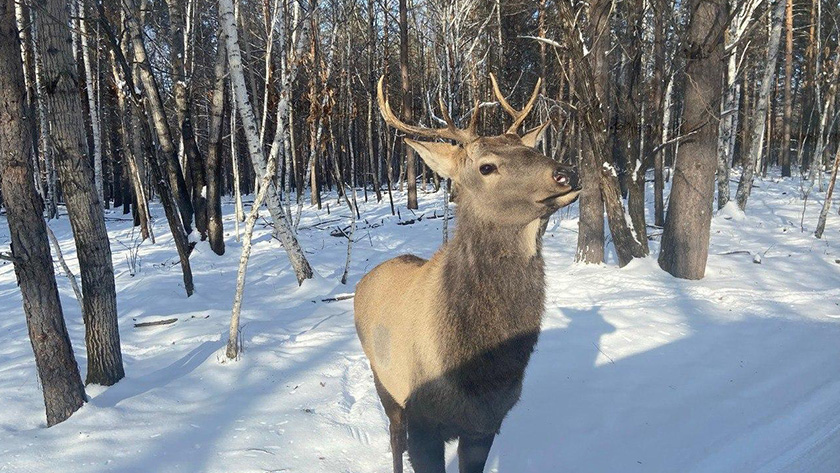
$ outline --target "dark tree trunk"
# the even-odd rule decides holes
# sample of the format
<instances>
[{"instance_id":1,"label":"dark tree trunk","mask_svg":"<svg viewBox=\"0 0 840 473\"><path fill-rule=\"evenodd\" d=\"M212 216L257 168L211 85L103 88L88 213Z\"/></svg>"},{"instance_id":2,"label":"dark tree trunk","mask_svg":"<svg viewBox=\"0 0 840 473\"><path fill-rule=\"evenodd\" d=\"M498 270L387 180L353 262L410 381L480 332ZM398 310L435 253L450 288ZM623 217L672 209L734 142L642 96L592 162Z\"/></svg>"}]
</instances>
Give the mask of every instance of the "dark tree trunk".
<instances>
[{"instance_id":1,"label":"dark tree trunk","mask_svg":"<svg viewBox=\"0 0 840 473\"><path fill-rule=\"evenodd\" d=\"M567 34L570 55L578 64L576 76L577 81L576 90L580 101L581 115L588 137L591 153L584 153L582 168L582 185L584 189L581 199L581 218L577 257L579 261L600 262L596 260L584 259L583 254L595 255L599 248L603 249L603 238L598 238L598 229L605 210L620 266L624 266L636 257L643 257L648 253L631 230L623 204L615 167L607 160L610 147L603 107L608 85L609 76L606 53L609 47L609 19L612 2L599 0L591 4L591 36L594 41L591 54L584 54L584 47L576 33L576 16L565 2L558 3L562 25ZM595 186L594 175L597 170L598 186L604 207L593 205L594 194L591 189ZM593 231L591 236L583 235L584 231ZM585 162L593 158L596 162ZM590 199L585 203L584 198Z\"/></svg>"},{"instance_id":2,"label":"dark tree trunk","mask_svg":"<svg viewBox=\"0 0 840 473\"><path fill-rule=\"evenodd\" d=\"M113 267L108 236L105 225L102 206L95 189L92 170L85 149L84 123L80 114L82 107L78 92L78 78L72 53L68 14L64 0L44 0L40 3L36 23L43 66L42 72L46 86L46 100L49 111L50 134L63 193L76 243L83 289L83 312L86 328L86 343L88 355L88 367L86 383L112 385L124 377L119 336Z\"/></svg>"},{"instance_id":3,"label":"dark tree trunk","mask_svg":"<svg viewBox=\"0 0 840 473\"><path fill-rule=\"evenodd\" d=\"M45 223L35 185L31 155L33 149L31 113L27 113L22 65L15 21L13 0L1 0L0 5L0 124L0 149L4 150L0 155L0 184L10 232L12 254L16 276L22 293L24 311L46 407L47 426L52 426L65 420L85 403L85 392L65 324L54 274Z\"/></svg>"},{"instance_id":4,"label":"dark tree trunk","mask_svg":"<svg viewBox=\"0 0 840 473\"><path fill-rule=\"evenodd\" d=\"M684 130L696 132L692 140L680 145L675 167L673 183L658 262L661 268L679 278L700 279L704 276L707 258L717 162L717 119L713 111L719 110L724 51L724 29L727 25L727 12L725 0L691 0L690 11L694 12L683 41L683 50L686 55L686 83L683 116Z\"/></svg>"},{"instance_id":5,"label":"dark tree trunk","mask_svg":"<svg viewBox=\"0 0 840 473\"><path fill-rule=\"evenodd\" d=\"M211 100L209 143L207 158L207 232L211 248L216 254L221 255L225 252L224 232L221 205L221 179L222 137L228 101L225 96L225 71L226 58L225 41L220 34L215 69L215 84ZM291 198L287 194L286 199Z\"/></svg>"},{"instance_id":6,"label":"dark tree trunk","mask_svg":"<svg viewBox=\"0 0 840 473\"><path fill-rule=\"evenodd\" d=\"M401 82L402 90L403 118L406 123L410 123L412 118L412 113L410 87L409 77L408 54L407 9L406 0L399 0L400 56L400 62ZM414 151L409 146L405 146L406 154L406 179L408 186L407 207L410 209L418 209L416 179L416 162Z\"/></svg>"},{"instance_id":7,"label":"dark tree trunk","mask_svg":"<svg viewBox=\"0 0 840 473\"><path fill-rule=\"evenodd\" d=\"M580 213L576 260L588 263L600 263L604 261L605 230L604 225L604 203L600 188L601 170L599 164L605 156L596 156L596 150L588 143L580 143L583 148L580 161L580 170L582 190L580 196ZM609 67L605 54L609 49L609 1L597 0L590 4L590 33L593 40L592 46L594 62L592 68L595 75L609 77ZM584 68L580 63L575 77L581 87L575 87L581 96L580 104L591 107L596 105L586 103L586 96L583 90L586 85L580 82L580 74ZM606 100L604 84L601 84L599 94L601 101ZM589 111L589 109L578 115L578 127Z\"/></svg>"}]
</instances>

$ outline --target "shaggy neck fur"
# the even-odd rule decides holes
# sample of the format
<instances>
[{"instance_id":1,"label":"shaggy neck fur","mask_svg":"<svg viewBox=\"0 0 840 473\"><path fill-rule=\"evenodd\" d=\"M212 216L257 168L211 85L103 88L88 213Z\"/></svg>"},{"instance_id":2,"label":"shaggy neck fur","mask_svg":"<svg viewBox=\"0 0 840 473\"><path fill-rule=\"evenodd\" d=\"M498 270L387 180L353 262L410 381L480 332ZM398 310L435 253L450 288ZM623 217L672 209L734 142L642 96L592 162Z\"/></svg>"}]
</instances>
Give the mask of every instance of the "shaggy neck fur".
<instances>
[{"instance_id":1,"label":"shaggy neck fur","mask_svg":"<svg viewBox=\"0 0 840 473\"><path fill-rule=\"evenodd\" d=\"M459 373L456 381L465 391L477 394L501 390L520 390L523 373L538 337L545 299L544 264L537 236L539 220L523 226L499 226L477 219L469 209L461 208L458 214L456 234L445 250L449 252L443 269L443 277L446 290L443 295L446 321L442 326L448 328L441 334L449 339L447 345L454 351L446 362L451 370Z\"/></svg>"}]
</instances>

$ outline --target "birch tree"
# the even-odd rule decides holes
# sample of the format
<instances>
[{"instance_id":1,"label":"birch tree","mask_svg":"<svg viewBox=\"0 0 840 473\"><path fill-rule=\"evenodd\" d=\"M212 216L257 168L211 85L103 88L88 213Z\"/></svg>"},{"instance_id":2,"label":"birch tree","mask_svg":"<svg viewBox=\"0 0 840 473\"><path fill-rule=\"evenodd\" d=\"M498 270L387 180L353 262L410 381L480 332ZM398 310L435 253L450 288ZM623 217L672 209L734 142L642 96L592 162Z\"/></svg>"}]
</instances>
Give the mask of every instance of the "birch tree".
<instances>
[{"instance_id":1,"label":"birch tree","mask_svg":"<svg viewBox=\"0 0 840 473\"><path fill-rule=\"evenodd\" d=\"M752 123L750 154L745 164L736 195L738 205L741 210L745 210L753 184L753 175L763 149L769 99L771 88L775 82L776 62L779 50L781 33L784 17L786 0L773 0L772 9L771 24L766 52L766 62L757 104L755 108Z\"/></svg>"},{"instance_id":2,"label":"birch tree","mask_svg":"<svg viewBox=\"0 0 840 473\"><path fill-rule=\"evenodd\" d=\"M235 20L233 0L219 0L219 15L226 42L228 65L237 108L242 121L250 156L251 162L258 175L265 176L267 169L267 161L259 140L257 124L247 91L244 74L237 30ZM299 284L313 276L313 272L283 210L275 182L271 179L267 185L266 193L267 205L273 221L275 234L283 246L294 270Z\"/></svg>"},{"instance_id":3,"label":"birch tree","mask_svg":"<svg viewBox=\"0 0 840 473\"><path fill-rule=\"evenodd\" d=\"M719 124L717 154L718 152L717 181L718 193L717 208L723 208L729 201L731 196L729 183L730 171L734 154L739 123L741 88L739 79L743 71L743 59L746 52L746 47L743 40L748 27L751 23L755 11L764 0L748 0L743 2L737 1L729 1L729 7L733 15L726 33L725 46L727 57L727 65L721 105L721 118Z\"/></svg>"},{"instance_id":4,"label":"birch tree","mask_svg":"<svg viewBox=\"0 0 840 473\"><path fill-rule=\"evenodd\" d=\"M159 147L164 174L168 181L180 214L180 219L186 235L190 234L192 225L193 209L189 193L178 159L178 151L171 132L167 115L160 90L147 54L139 19L140 9L135 0L120 0L125 17L126 30L131 42L133 57L139 77L139 81L143 88L145 109L153 124Z\"/></svg>"}]
</instances>

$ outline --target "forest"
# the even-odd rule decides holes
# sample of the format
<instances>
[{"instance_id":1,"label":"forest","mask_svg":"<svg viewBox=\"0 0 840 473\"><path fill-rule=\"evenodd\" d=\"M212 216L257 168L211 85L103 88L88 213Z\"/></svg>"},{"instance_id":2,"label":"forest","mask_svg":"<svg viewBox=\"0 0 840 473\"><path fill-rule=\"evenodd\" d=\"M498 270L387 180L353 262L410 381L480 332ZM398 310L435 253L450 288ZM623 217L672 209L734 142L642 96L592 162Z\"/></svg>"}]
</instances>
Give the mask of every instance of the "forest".
<instances>
[{"instance_id":1,"label":"forest","mask_svg":"<svg viewBox=\"0 0 840 473\"><path fill-rule=\"evenodd\" d=\"M456 248L476 185L433 155L444 148L468 156L482 139L513 140L572 173L577 200L538 218L536 254L545 260L545 315L522 395L489 453L489 471L838 471L839 374L840 214L834 194L840 160L840 3L832 0L12 0L0 0L0 307L0 391L11 403L0 419L0 432L12 440L0 459L0 470L36 471L63 460L68 471L253 471L389 471L387 413L383 413L354 316L354 287L378 264L409 252L429 259L438 248ZM491 230L512 218L489 196L483 199ZM503 190L533 200L529 174ZM413 310L435 307L435 296L417 297ZM448 472L458 469L452 445L446 451Z\"/></svg>"}]
</instances>

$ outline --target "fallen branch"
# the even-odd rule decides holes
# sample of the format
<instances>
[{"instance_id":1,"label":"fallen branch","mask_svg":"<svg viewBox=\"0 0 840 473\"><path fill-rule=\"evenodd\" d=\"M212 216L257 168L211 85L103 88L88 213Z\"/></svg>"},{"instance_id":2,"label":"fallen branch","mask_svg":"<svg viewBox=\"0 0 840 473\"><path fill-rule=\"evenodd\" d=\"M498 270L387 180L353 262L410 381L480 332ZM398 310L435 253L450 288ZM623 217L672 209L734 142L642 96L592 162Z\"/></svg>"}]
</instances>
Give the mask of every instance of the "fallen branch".
<instances>
[{"instance_id":1,"label":"fallen branch","mask_svg":"<svg viewBox=\"0 0 840 473\"><path fill-rule=\"evenodd\" d=\"M749 251L745 250L732 250L734 251L729 251L716 254L719 255L725 256L728 255L753 255L753 253Z\"/></svg>"},{"instance_id":2,"label":"fallen branch","mask_svg":"<svg viewBox=\"0 0 840 473\"><path fill-rule=\"evenodd\" d=\"M355 295L355 293L351 293L347 294L343 294L337 295L336 296L323 299L320 300L323 302L334 302L346 300L353 299Z\"/></svg>"},{"instance_id":3,"label":"fallen branch","mask_svg":"<svg viewBox=\"0 0 840 473\"><path fill-rule=\"evenodd\" d=\"M135 323L134 326L135 328L139 328L155 326L169 325L175 323L179 318L171 318L169 319L165 319L156 321L146 322Z\"/></svg>"}]
</instances>

